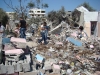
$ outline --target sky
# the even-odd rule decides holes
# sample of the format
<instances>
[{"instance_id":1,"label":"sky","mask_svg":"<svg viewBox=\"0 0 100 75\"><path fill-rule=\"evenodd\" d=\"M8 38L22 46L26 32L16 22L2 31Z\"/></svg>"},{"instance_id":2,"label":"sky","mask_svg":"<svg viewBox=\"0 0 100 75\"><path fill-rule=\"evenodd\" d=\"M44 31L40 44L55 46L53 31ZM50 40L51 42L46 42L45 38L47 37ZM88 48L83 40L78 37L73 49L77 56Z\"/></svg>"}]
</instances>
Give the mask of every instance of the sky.
<instances>
[{"instance_id":1,"label":"sky","mask_svg":"<svg viewBox=\"0 0 100 75\"><path fill-rule=\"evenodd\" d=\"M53 10L57 11L57 10L61 9L62 6L64 6L66 11L73 11L76 7L85 2L88 2L90 6L91 6L98 11L100 11L100 0L42 0L43 3L47 3L49 7L45 9L47 10L46 11L47 13ZM0 9L1 7L4 11L8 12L12 12L13 10L8 7L4 2L3 0L0 0ZM19 4L18 0L11 0L13 1L12 4L13 2L13 6L19 6ZM31 0L22 0L26 2L23 2L23 5L25 5ZM8 0L4 0L8 2L10 1ZM34 1L36 0L32 0Z\"/></svg>"}]
</instances>

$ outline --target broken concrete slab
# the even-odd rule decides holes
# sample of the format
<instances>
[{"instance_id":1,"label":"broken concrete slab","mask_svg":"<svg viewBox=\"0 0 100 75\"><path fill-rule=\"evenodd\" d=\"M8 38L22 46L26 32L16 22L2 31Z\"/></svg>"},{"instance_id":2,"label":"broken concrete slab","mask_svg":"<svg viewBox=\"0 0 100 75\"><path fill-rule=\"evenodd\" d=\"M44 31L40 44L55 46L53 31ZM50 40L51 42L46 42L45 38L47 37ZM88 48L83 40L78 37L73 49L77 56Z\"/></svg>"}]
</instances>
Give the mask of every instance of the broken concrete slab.
<instances>
[{"instance_id":1,"label":"broken concrete slab","mask_svg":"<svg viewBox=\"0 0 100 75\"><path fill-rule=\"evenodd\" d=\"M60 66L59 65L53 64L52 69L53 69L53 73L57 73L60 74Z\"/></svg>"},{"instance_id":2,"label":"broken concrete slab","mask_svg":"<svg viewBox=\"0 0 100 75\"><path fill-rule=\"evenodd\" d=\"M30 71L30 64L28 63L24 63L22 64L23 72L27 72Z\"/></svg>"},{"instance_id":3,"label":"broken concrete slab","mask_svg":"<svg viewBox=\"0 0 100 75\"><path fill-rule=\"evenodd\" d=\"M1 64L0 65L0 74L6 74L7 70L5 65Z\"/></svg>"},{"instance_id":4,"label":"broken concrete slab","mask_svg":"<svg viewBox=\"0 0 100 75\"><path fill-rule=\"evenodd\" d=\"M33 42L30 41L25 43L27 44L26 45L30 47L30 48L35 47L38 45L37 43L32 41Z\"/></svg>"},{"instance_id":5,"label":"broken concrete slab","mask_svg":"<svg viewBox=\"0 0 100 75\"><path fill-rule=\"evenodd\" d=\"M14 66L12 65L8 65L6 66L7 68L7 74L14 74Z\"/></svg>"},{"instance_id":6,"label":"broken concrete slab","mask_svg":"<svg viewBox=\"0 0 100 75\"><path fill-rule=\"evenodd\" d=\"M25 73L23 72L19 72L19 75L36 75L40 72L36 71L31 71L33 72L25 72Z\"/></svg>"},{"instance_id":7,"label":"broken concrete slab","mask_svg":"<svg viewBox=\"0 0 100 75\"><path fill-rule=\"evenodd\" d=\"M22 38L19 38L11 37L10 41L13 42L22 43L26 43L26 39Z\"/></svg>"},{"instance_id":8,"label":"broken concrete slab","mask_svg":"<svg viewBox=\"0 0 100 75\"><path fill-rule=\"evenodd\" d=\"M5 53L7 55L19 55L24 53L25 52L21 49L14 49L10 50L6 50Z\"/></svg>"}]
</instances>

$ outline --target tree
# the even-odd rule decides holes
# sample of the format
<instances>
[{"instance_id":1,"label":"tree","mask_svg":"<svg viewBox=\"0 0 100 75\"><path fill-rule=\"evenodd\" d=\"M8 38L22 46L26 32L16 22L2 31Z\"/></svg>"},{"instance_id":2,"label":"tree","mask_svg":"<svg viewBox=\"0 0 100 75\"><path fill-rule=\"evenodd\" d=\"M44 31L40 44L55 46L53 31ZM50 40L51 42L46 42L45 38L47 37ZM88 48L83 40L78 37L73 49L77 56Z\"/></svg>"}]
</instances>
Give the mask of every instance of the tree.
<instances>
[{"instance_id":1,"label":"tree","mask_svg":"<svg viewBox=\"0 0 100 75\"><path fill-rule=\"evenodd\" d=\"M66 12L65 13L65 8L62 6L60 10L56 11L50 11L48 14L48 21L49 19L52 23L53 22L54 25L57 25L61 23L62 20L63 22L63 16L65 16Z\"/></svg>"},{"instance_id":2,"label":"tree","mask_svg":"<svg viewBox=\"0 0 100 75\"><path fill-rule=\"evenodd\" d=\"M42 4L42 8L48 8L49 7L48 4L44 3L46 4Z\"/></svg>"},{"instance_id":3,"label":"tree","mask_svg":"<svg viewBox=\"0 0 100 75\"><path fill-rule=\"evenodd\" d=\"M36 0L36 1L37 8L41 8L40 7L41 0Z\"/></svg>"},{"instance_id":4,"label":"tree","mask_svg":"<svg viewBox=\"0 0 100 75\"><path fill-rule=\"evenodd\" d=\"M0 20L4 26L5 26L8 21L9 18L8 17L4 10L1 8L0 9L0 14L3 14L1 15L0 16Z\"/></svg>"},{"instance_id":5,"label":"tree","mask_svg":"<svg viewBox=\"0 0 100 75\"><path fill-rule=\"evenodd\" d=\"M35 4L33 2L29 2L28 5L29 8L31 8L35 7Z\"/></svg>"},{"instance_id":6,"label":"tree","mask_svg":"<svg viewBox=\"0 0 100 75\"><path fill-rule=\"evenodd\" d=\"M79 6L84 6L86 8L90 11L96 11L93 7L88 4L90 3L85 2Z\"/></svg>"},{"instance_id":7,"label":"tree","mask_svg":"<svg viewBox=\"0 0 100 75\"><path fill-rule=\"evenodd\" d=\"M15 14L19 17L20 16L22 16L24 19L27 14L28 10L27 9L29 8L22 3L25 3L25 0L24 1L22 0L18 0L19 4L18 6L14 6L13 3L13 1L12 0L8 0L10 1L8 2L5 0L3 0L5 4L15 12L17 13Z\"/></svg>"}]
</instances>

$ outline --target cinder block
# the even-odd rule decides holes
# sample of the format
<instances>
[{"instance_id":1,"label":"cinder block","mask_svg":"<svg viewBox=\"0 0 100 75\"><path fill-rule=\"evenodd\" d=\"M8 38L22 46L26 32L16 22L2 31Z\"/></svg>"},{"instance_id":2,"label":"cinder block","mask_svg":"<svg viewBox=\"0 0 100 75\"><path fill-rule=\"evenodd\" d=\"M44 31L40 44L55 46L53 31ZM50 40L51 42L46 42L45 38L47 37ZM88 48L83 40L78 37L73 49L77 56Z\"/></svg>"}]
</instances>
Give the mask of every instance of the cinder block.
<instances>
[{"instance_id":1,"label":"cinder block","mask_svg":"<svg viewBox=\"0 0 100 75\"><path fill-rule=\"evenodd\" d=\"M25 55L28 63L32 62L31 61L30 53L29 55Z\"/></svg>"},{"instance_id":2,"label":"cinder block","mask_svg":"<svg viewBox=\"0 0 100 75\"><path fill-rule=\"evenodd\" d=\"M25 73L23 72L19 72L19 75L36 75L40 72L36 71L31 71L33 72L25 72Z\"/></svg>"},{"instance_id":3,"label":"cinder block","mask_svg":"<svg viewBox=\"0 0 100 75\"><path fill-rule=\"evenodd\" d=\"M60 66L58 65L53 64L52 69L53 69L53 73L57 73L60 74Z\"/></svg>"},{"instance_id":4,"label":"cinder block","mask_svg":"<svg viewBox=\"0 0 100 75\"><path fill-rule=\"evenodd\" d=\"M19 75L19 73L17 72L13 74L6 74L9 75Z\"/></svg>"},{"instance_id":5,"label":"cinder block","mask_svg":"<svg viewBox=\"0 0 100 75\"><path fill-rule=\"evenodd\" d=\"M57 73L52 73L50 74L46 74L49 75L61 75Z\"/></svg>"},{"instance_id":6,"label":"cinder block","mask_svg":"<svg viewBox=\"0 0 100 75\"><path fill-rule=\"evenodd\" d=\"M45 68L45 70L49 70L52 69L51 65L46 65Z\"/></svg>"},{"instance_id":7,"label":"cinder block","mask_svg":"<svg viewBox=\"0 0 100 75\"><path fill-rule=\"evenodd\" d=\"M0 65L0 74L6 74L7 70L5 65Z\"/></svg>"},{"instance_id":8,"label":"cinder block","mask_svg":"<svg viewBox=\"0 0 100 75\"><path fill-rule=\"evenodd\" d=\"M23 71L26 72L30 71L30 64L28 63L24 63L22 64L23 68Z\"/></svg>"},{"instance_id":9,"label":"cinder block","mask_svg":"<svg viewBox=\"0 0 100 75\"><path fill-rule=\"evenodd\" d=\"M7 65L7 74L14 74L14 66L12 65Z\"/></svg>"},{"instance_id":10,"label":"cinder block","mask_svg":"<svg viewBox=\"0 0 100 75\"><path fill-rule=\"evenodd\" d=\"M23 71L22 70L22 64L16 63L14 66L14 71L17 72Z\"/></svg>"}]
</instances>

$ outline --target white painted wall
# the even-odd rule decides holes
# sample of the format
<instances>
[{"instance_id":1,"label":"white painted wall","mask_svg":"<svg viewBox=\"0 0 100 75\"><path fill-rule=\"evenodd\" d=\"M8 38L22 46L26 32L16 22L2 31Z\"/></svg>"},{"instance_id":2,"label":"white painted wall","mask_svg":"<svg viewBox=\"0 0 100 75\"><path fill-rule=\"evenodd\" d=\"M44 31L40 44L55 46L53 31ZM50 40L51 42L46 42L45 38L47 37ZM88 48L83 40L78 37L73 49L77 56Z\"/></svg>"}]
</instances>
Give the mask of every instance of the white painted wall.
<instances>
[{"instance_id":1,"label":"white painted wall","mask_svg":"<svg viewBox=\"0 0 100 75\"><path fill-rule=\"evenodd\" d=\"M87 22L93 21L97 21L98 16L98 12L84 12L84 21Z\"/></svg>"},{"instance_id":2,"label":"white painted wall","mask_svg":"<svg viewBox=\"0 0 100 75\"><path fill-rule=\"evenodd\" d=\"M29 10L29 15L31 15L31 18L33 14L35 18L37 16L40 15L40 17L41 17L46 14L45 9L42 9L34 8ZM45 12L42 12L43 11Z\"/></svg>"}]
</instances>

